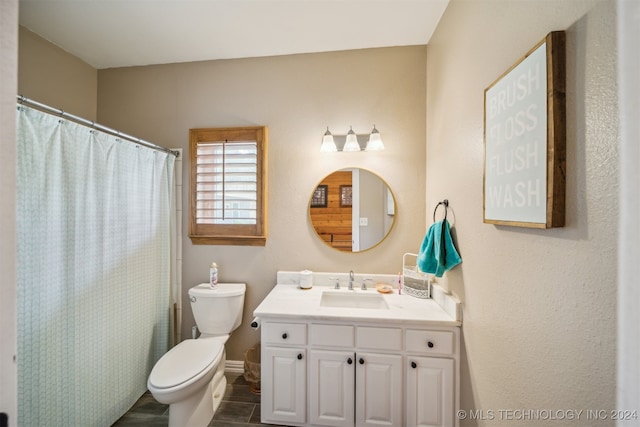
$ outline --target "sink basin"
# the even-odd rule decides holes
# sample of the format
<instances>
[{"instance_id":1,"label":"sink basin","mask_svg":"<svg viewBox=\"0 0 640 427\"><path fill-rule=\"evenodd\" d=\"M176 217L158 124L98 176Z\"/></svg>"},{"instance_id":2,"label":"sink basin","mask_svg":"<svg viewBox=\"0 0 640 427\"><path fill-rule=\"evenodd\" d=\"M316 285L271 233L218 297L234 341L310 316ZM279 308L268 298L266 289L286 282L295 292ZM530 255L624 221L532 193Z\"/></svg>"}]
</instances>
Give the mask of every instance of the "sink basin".
<instances>
[{"instance_id":1,"label":"sink basin","mask_svg":"<svg viewBox=\"0 0 640 427\"><path fill-rule=\"evenodd\" d=\"M379 293L367 292L341 291L324 291L321 298L320 305L326 307L354 308L377 309L388 309L389 307L383 296Z\"/></svg>"}]
</instances>

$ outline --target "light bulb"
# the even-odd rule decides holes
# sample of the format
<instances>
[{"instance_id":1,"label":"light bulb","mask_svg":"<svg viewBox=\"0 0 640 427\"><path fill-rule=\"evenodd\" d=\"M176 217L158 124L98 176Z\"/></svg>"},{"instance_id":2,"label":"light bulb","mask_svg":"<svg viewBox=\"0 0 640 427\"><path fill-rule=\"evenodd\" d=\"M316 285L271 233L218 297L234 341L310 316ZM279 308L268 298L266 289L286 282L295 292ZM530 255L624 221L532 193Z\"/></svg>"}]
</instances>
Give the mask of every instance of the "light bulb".
<instances>
[{"instance_id":1,"label":"light bulb","mask_svg":"<svg viewBox=\"0 0 640 427\"><path fill-rule=\"evenodd\" d=\"M366 148L367 151L377 151L384 150L384 145L379 132L374 125L369 138Z\"/></svg>"},{"instance_id":2,"label":"light bulb","mask_svg":"<svg viewBox=\"0 0 640 427\"><path fill-rule=\"evenodd\" d=\"M323 136L320 151L323 152L335 152L338 150L337 149L333 136L329 130L327 126L327 130Z\"/></svg>"},{"instance_id":3,"label":"light bulb","mask_svg":"<svg viewBox=\"0 0 640 427\"><path fill-rule=\"evenodd\" d=\"M360 145L359 144L357 140L357 136L350 126L350 129L346 137L346 141L344 146L342 150L346 152L351 151L361 151Z\"/></svg>"}]
</instances>

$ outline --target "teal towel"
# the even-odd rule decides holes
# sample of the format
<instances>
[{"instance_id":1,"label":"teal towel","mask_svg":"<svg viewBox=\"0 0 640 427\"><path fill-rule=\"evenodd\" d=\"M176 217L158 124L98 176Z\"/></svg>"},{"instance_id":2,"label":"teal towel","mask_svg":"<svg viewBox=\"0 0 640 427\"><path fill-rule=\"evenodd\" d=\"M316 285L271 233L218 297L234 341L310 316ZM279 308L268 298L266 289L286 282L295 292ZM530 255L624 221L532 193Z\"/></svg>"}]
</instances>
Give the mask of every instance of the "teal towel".
<instances>
[{"instance_id":1,"label":"teal towel","mask_svg":"<svg viewBox=\"0 0 640 427\"><path fill-rule=\"evenodd\" d=\"M451 236L449 222L445 219L431 225L427 232L422 244L418 255L417 264L421 271L440 277L447 271L457 265L462 261L454 245Z\"/></svg>"}]
</instances>

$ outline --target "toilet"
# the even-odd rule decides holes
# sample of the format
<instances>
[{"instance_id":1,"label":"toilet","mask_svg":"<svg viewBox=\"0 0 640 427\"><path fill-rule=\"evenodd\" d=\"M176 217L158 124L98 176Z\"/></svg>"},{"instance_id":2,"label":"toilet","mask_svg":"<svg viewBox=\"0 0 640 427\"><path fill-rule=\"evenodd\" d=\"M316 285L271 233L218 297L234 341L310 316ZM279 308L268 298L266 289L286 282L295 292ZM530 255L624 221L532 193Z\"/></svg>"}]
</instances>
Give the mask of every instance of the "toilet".
<instances>
[{"instance_id":1,"label":"toilet","mask_svg":"<svg viewBox=\"0 0 640 427\"><path fill-rule=\"evenodd\" d=\"M211 289L208 283L190 288L188 292L195 321L202 335L196 339L188 339L175 346L158 360L148 378L147 387L157 401L169 405L169 427L203 427L208 425L221 402L226 386L226 379L224 375L226 357L225 345L230 333L241 325L246 285L238 283L219 283L216 289Z\"/></svg>"}]
</instances>

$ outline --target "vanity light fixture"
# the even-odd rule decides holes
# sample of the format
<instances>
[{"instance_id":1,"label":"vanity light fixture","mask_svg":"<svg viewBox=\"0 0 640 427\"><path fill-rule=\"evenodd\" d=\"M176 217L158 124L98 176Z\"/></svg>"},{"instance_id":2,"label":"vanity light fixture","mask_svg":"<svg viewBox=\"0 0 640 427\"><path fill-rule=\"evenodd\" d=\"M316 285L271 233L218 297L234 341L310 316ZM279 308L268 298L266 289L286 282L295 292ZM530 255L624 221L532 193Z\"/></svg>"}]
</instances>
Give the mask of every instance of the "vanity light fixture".
<instances>
[{"instance_id":1,"label":"vanity light fixture","mask_svg":"<svg viewBox=\"0 0 640 427\"><path fill-rule=\"evenodd\" d=\"M351 151L361 151L361 149L357 139L357 137L351 126L350 125L350 129L346 136L346 140L342 151L346 152Z\"/></svg>"},{"instance_id":2,"label":"vanity light fixture","mask_svg":"<svg viewBox=\"0 0 640 427\"><path fill-rule=\"evenodd\" d=\"M334 140L333 136L329 130L328 126L327 125L327 129L323 137L320 149L321 152L335 152L337 151L337 147Z\"/></svg>"},{"instance_id":3,"label":"vanity light fixture","mask_svg":"<svg viewBox=\"0 0 640 427\"><path fill-rule=\"evenodd\" d=\"M384 150L384 145L379 132L374 125L372 130L370 134L369 140L366 147L366 151L379 151Z\"/></svg>"},{"instance_id":4,"label":"vanity light fixture","mask_svg":"<svg viewBox=\"0 0 640 427\"><path fill-rule=\"evenodd\" d=\"M353 152L362 151L361 141L363 144L367 135L359 135L354 132L351 126L349 132L345 135L334 135L330 132L328 127L322 139L320 150L322 152L331 152L342 151L346 152L350 151ZM368 136L368 140L364 149L366 151L379 151L384 150L384 144L379 133L374 124L372 131ZM336 140L338 140L339 144L336 144ZM340 144L343 140L344 142Z\"/></svg>"}]
</instances>

